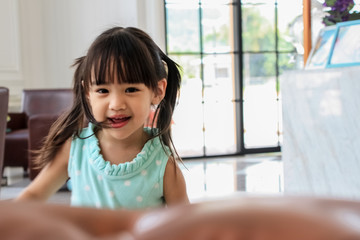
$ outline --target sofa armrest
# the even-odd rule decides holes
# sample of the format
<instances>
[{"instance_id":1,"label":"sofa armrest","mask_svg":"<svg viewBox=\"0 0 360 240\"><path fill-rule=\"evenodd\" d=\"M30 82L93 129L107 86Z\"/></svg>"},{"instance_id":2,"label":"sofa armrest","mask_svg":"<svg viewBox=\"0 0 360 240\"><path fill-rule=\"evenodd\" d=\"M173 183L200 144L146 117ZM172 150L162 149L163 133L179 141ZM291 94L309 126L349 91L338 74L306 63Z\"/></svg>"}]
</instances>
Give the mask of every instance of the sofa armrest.
<instances>
[{"instance_id":1,"label":"sofa armrest","mask_svg":"<svg viewBox=\"0 0 360 240\"><path fill-rule=\"evenodd\" d=\"M7 127L8 131L18 130L19 129L23 129L27 128L27 117L25 113L23 112L19 112L21 113L8 113L10 119L7 123Z\"/></svg>"},{"instance_id":2,"label":"sofa armrest","mask_svg":"<svg viewBox=\"0 0 360 240\"><path fill-rule=\"evenodd\" d=\"M56 121L59 116L58 114L37 114L30 117L28 122L29 134L29 176L32 181L42 169L38 169L35 163L34 164L35 155L37 155L33 152L39 150L42 146L46 136L47 136L52 125Z\"/></svg>"}]
</instances>

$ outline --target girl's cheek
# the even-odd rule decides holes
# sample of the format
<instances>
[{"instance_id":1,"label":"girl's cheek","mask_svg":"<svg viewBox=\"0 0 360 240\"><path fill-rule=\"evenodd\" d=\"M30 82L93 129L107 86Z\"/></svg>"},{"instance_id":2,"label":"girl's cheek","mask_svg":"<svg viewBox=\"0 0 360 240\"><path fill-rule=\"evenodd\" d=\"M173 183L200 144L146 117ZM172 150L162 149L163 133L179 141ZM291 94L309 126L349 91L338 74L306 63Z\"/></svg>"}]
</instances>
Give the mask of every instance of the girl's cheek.
<instances>
[{"instance_id":1,"label":"girl's cheek","mask_svg":"<svg viewBox=\"0 0 360 240\"><path fill-rule=\"evenodd\" d=\"M99 122L105 121L106 119L106 107L97 105L90 105L94 118Z\"/></svg>"}]
</instances>

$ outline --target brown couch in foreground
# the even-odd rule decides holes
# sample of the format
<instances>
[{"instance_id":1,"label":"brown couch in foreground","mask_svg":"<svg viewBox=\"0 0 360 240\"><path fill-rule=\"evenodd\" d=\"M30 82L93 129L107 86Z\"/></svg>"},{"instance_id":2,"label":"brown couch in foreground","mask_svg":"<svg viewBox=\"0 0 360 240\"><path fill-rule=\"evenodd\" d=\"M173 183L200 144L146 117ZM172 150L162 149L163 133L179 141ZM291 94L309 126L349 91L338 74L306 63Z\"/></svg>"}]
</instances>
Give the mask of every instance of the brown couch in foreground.
<instances>
[{"instance_id":1,"label":"brown couch in foreground","mask_svg":"<svg viewBox=\"0 0 360 240\"><path fill-rule=\"evenodd\" d=\"M312 197L249 197L241 196L221 200L207 201L192 204L152 210L100 209L81 207L71 207L58 204L54 205L31 202L20 202L0 201L0 211L3 215L0 219L1 240L20 239L24 240L37 239L56 239L79 240L99 239L108 240L200 240L331 240L360 240L360 202L351 200L323 199Z\"/></svg>"},{"instance_id":2,"label":"brown couch in foreground","mask_svg":"<svg viewBox=\"0 0 360 240\"><path fill-rule=\"evenodd\" d=\"M3 168L8 166L10 167L19 166L23 167L25 173L27 174L28 168L32 166L31 159L32 155L29 151L29 124L33 121L39 121L41 118L45 120L40 126L31 131L32 137L37 140L32 141L31 146L34 149L39 149L38 145L49 130L49 128L55 119L63 112L72 106L73 98L73 94L71 89L28 89L23 90L22 101L22 108L20 113L9 113L11 119L8 123L7 128L11 130L6 134L5 141L5 147L4 164ZM31 172L31 180L37 175Z\"/></svg>"}]
</instances>

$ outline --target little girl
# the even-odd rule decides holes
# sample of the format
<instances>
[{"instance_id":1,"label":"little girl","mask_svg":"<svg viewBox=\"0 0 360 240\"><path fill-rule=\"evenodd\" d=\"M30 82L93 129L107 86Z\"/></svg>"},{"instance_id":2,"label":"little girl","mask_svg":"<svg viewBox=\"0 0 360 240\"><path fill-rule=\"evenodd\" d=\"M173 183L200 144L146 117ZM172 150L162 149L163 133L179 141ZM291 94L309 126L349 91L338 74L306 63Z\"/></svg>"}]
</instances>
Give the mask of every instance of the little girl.
<instances>
[{"instance_id":1,"label":"little girl","mask_svg":"<svg viewBox=\"0 0 360 240\"><path fill-rule=\"evenodd\" d=\"M171 121L180 85L181 78L177 64L167 57L146 33L136 28L114 27L104 32L93 42L86 55L75 61L74 88L75 99L71 110L59 118L53 126L37 158L39 165L44 167L35 180L18 196L17 200L46 200L60 188L70 176L72 188L71 203L74 206L88 206L106 208L127 208L131 209L155 207L189 202L182 173L177 164L181 160L173 144L171 136ZM151 128L147 128L150 114L152 115Z\"/></svg>"}]
</instances>

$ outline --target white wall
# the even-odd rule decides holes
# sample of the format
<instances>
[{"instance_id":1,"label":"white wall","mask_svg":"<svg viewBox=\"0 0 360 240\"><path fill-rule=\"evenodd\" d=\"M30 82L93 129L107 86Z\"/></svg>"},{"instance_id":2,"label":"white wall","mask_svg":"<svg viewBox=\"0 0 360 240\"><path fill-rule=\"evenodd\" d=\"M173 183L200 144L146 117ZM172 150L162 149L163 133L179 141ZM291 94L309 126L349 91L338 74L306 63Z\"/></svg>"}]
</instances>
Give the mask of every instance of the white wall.
<instances>
[{"instance_id":1,"label":"white wall","mask_svg":"<svg viewBox=\"0 0 360 240\"><path fill-rule=\"evenodd\" d=\"M20 110L22 88L64 88L71 87L73 71L70 67L74 59L85 54L87 49L96 36L105 29L115 25L139 27L149 33L163 50L165 45L163 0L30 0L1 0L0 5L0 86L7 86L10 90L10 102L9 107L11 111Z\"/></svg>"}]
</instances>

